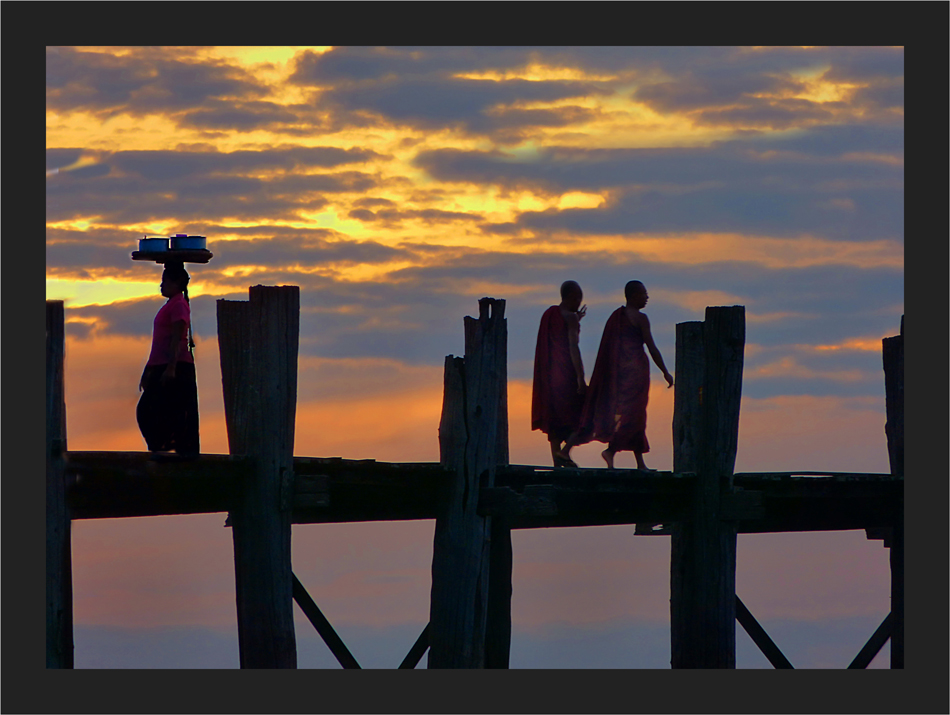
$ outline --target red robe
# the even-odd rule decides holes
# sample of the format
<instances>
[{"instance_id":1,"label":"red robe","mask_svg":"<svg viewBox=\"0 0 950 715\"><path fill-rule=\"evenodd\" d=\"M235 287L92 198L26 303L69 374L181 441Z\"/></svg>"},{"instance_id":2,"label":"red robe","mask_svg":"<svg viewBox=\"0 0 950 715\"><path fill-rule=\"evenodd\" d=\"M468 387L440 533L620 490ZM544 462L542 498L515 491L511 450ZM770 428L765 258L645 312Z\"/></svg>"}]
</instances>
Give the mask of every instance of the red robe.
<instances>
[{"instance_id":1,"label":"red robe","mask_svg":"<svg viewBox=\"0 0 950 715\"><path fill-rule=\"evenodd\" d=\"M532 403L532 430L540 430L551 438L565 440L577 428L584 397L577 392L577 374L571 359L569 343L568 326L561 313L560 307L556 305L548 308L542 316L538 334L535 357Z\"/></svg>"},{"instance_id":2,"label":"red robe","mask_svg":"<svg viewBox=\"0 0 950 715\"><path fill-rule=\"evenodd\" d=\"M649 452L649 444L645 434L647 405L650 381L650 367L640 328L630 321L623 305L611 315L606 324L588 388L579 426L579 444L595 441L607 443L613 451L629 450L644 453Z\"/></svg>"}]
</instances>

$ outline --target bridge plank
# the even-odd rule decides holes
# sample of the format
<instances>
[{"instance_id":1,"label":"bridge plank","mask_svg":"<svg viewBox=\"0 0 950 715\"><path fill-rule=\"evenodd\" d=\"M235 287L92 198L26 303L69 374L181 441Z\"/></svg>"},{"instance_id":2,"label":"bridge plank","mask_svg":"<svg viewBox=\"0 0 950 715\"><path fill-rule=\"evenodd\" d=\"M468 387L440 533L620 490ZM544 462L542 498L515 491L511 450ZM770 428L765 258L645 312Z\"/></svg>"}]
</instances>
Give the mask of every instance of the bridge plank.
<instances>
[{"instance_id":1,"label":"bridge plank","mask_svg":"<svg viewBox=\"0 0 950 715\"><path fill-rule=\"evenodd\" d=\"M689 518L684 510L696 475L598 469L555 470L525 464L497 468L495 487L481 490L477 511L483 515L510 515L512 529L643 523L671 523ZM237 483L250 468L243 457L207 454L189 462L155 463L146 452L68 452L65 470L76 479L68 494L73 519L228 512ZM314 523L430 519L436 517L438 488L449 476L439 463L392 463L334 458L296 457L294 461L295 483L292 523ZM792 473L768 473L764 475L738 474L734 478L752 504L732 506L739 533L859 529L890 526L894 520L894 505L902 496L903 482L887 475L850 473L839 478L792 477ZM545 514L530 508L531 488L547 484L551 513Z\"/></svg>"}]
</instances>

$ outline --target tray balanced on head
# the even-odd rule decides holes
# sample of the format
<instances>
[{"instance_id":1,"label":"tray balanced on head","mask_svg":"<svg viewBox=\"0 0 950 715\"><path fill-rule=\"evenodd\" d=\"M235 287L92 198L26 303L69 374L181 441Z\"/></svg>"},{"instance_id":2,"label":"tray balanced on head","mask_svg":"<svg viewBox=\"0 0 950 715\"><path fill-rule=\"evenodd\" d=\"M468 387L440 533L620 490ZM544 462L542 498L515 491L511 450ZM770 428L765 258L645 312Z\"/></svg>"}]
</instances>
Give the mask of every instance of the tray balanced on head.
<instances>
[{"instance_id":1,"label":"tray balanced on head","mask_svg":"<svg viewBox=\"0 0 950 715\"><path fill-rule=\"evenodd\" d=\"M200 250L191 250L179 249L160 252L153 252L133 251L131 255L132 260L151 261L159 263L173 262L192 263L208 263L214 254L206 249Z\"/></svg>"},{"instance_id":2,"label":"tray balanced on head","mask_svg":"<svg viewBox=\"0 0 950 715\"><path fill-rule=\"evenodd\" d=\"M133 260L153 261L159 263L175 262L188 263L208 263L213 255L206 247L206 239L202 236L188 236L184 234L176 234L173 238L144 236L139 242L139 250L132 252L131 256Z\"/></svg>"}]
</instances>

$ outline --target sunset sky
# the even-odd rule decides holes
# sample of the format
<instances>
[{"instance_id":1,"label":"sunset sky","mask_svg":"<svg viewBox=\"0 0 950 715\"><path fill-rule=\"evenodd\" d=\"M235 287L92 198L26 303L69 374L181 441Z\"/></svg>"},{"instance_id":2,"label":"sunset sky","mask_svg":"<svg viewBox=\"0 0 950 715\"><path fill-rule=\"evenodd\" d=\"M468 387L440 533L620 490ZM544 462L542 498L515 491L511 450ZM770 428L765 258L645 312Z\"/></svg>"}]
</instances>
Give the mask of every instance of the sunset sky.
<instances>
[{"instance_id":1,"label":"sunset sky","mask_svg":"<svg viewBox=\"0 0 950 715\"><path fill-rule=\"evenodd\" d=\"M547 439L530 428L531 373L538 321L565 279L578 280L586 296L580 348L589 376L604 325L632 278L646 283L655 342L672 371L676 323L702 319L705 306L745 305L747 329L737 471L823 470L887 473L881 339L898 333L904 306L904 53L901 47L395 47L49 47L46 56L46 296L65 301L67 433L71 450L145 450L135 419L138 380L149 351L152 319L162 304L159 265L129 259L142 235L206 235L214 260L190 268L203 453L227 453L216 337L215 300L246 299L249 285L300 285L301 318L295 455L437 462L443 357L463 354L462 316L476 314L478 297L507 299L511 462L548 465ZM238 667L231 535L217 515L73 522L76 667ZM669 537L634 537L632 526L514 532L512 668L669 668ZM739 536L736 591L796 667L845 668L889 610L888 552L861 532ZM294 527L293 569L364 667L396 667L427 621L433 521ZM670 470L673 393L654 369L647 429L650 467ZM296 609L300 667L338 667L304 616ZM740 668L770 667L739 626L736 661ZM594 443L573 452L581 467L604 466ZM634 467L633 454L620 453L617 467ZM888 667L887 646L871 667Z\"/></svg>"}]
</instances>

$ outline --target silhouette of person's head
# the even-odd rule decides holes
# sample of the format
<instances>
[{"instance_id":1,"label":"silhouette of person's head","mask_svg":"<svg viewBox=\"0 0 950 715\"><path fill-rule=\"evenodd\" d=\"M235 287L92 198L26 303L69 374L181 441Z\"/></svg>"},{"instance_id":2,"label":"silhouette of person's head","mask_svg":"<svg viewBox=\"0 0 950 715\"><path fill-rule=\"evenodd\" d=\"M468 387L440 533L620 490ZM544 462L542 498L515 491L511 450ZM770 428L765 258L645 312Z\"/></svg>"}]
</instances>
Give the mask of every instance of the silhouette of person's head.
<instances>
[{"instance_id":1,"label":"silhouette of person's head","mask_svg":"<svg viewBox=\"0 0 950 715\"><path fill-rule=\"evenodd\" d=\"M169 298L180 292L184 294L185 299L188 300L187 286L190 280L190 276L185 269L182 262L177 261L166 263L162 276L161 291L162 295Z\"/></svg>"},{"instance_id":2,"label":"silhouette of person's head","mask_svg":"<svg viewBox=\"0 0 950 715\"><path fill-rule=\"evenodd\" d=\"M626 283L624 291L625 297L628 304L639 309L646 305L648 298L648 294L644 284L638 280L632 280Z\"/></svg>"},{"instance_id":3,"label":"silhouette of person's head","mask_svg":"<svg viewBox=\"0 0 950 715\"><path fill-rule=\"evenodd\" d=\"M560 289L560 293L562 301L562 305L567 309L576 312L580 306L583 300L583 292L577 281L569 280L562 283Z\"/></svg>"}]
</instances>

